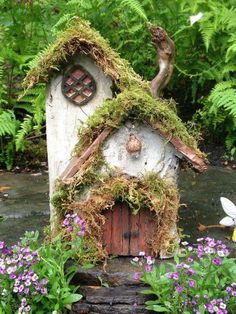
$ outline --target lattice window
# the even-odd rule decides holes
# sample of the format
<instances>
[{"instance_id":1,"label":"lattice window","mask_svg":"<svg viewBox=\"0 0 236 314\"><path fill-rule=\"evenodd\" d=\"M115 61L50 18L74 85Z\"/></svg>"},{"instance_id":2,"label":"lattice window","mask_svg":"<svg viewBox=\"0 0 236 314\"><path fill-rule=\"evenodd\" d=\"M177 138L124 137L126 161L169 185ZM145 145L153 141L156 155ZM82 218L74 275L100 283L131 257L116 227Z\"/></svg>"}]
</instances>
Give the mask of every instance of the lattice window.
<instances>
[{"instance_id":1,"label":"lattice window","mask_svg":"<svg viewBox=\"0 0 236 314\"><path fill-rule=\"evenodd\" d=\"M80 65L76 65L66 72L63 78L62 83L62 92L67 99L68 99L75 104L80 106L84 105L90 101L93 98L96 91L96 83L94 79L90 73L81 66Z\"/></svg>"}]
</instances>

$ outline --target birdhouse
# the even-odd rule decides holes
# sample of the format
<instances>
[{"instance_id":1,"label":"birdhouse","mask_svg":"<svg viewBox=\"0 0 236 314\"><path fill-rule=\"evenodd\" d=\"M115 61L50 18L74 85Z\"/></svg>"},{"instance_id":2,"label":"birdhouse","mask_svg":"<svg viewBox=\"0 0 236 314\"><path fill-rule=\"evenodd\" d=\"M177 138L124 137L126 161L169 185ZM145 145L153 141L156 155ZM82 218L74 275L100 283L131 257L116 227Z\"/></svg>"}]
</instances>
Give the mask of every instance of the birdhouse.
<instances>
[{"instance_id":1,"label":"birdhouse","mask_svg":"<svg viewBox=\"0 0 236 314\"><path fill-rule=\"evenodd\" d=\"M54 232L60 232L60 223L66 214L75 212L86 221L85 244L93 247L100 258L110 255L135 256L141 251L162 257L172 256L178 244L177 220L179 203L179 196L177 190L177 176L180 159L184 159L195 169L200 172L206 169L204 155L198 150L195 139L190 135L176 113L174 102L162 99L161 94L171 75L173 67L174 44L163 29L154 27L150 29L160 62L164 53L167 57L164 74L159 72L151 83L144 81L136 74L127 61L123 60L119 56L89 23L80 19L75 19L59 37L39 58L36 65L30 70L25 80L25 84L28 88L40 82L47 82L48 86L46 105L48 158L49 168L51 207L51 224Z\"/></svg>"}]
</instances>

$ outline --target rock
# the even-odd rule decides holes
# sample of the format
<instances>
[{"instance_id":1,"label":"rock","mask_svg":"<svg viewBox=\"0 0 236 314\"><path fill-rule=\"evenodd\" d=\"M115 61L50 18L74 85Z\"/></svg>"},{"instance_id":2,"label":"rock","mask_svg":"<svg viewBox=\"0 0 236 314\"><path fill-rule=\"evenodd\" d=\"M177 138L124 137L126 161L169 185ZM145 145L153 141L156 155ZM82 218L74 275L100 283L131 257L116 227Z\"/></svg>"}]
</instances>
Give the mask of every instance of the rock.
<instances>
[{"instance_id":1,"label":"rock","mask_svg":"<svg viewBox=\"0 0 236 314\"><path fill-rule=\"evenodd\" d=\"M144 287L132 286L131 287L123 286L108 288L93 286L86 286L81 288L81 293L84 295L85 299L83 303L78 303L74 304L72 312L73 314L88 313L101 313L103 314L112 312L116 314L123 313L121 314L136 313L152 313L145 310L145 300L148 298L140 293L143 289L144 291Z\"/></svg>"},{"instance_id":2,"label":"rock","mask_svg":"<svg viewBox=\"0 0 236 314\"><path fill-rule=\"evenodd\" d=\"M85 304L81 303L81 304L78 303L73 307L72 314L85 314L89 313L90 314L108 314L112 313L117 314L128 314L135 313L140 314L151 313L153 312L145 310L143 306L130 305L126 305L122 304L112 306L108 305Z\"/></svg>"},{"instance_id":3,"label":"rock","mask_svg":"<svg viewBox=\"0 0 236 314\"><path fill-rule=\"evenodd\" d=\"M102 314L110 313L119 314L126 314L137 313L144 314L153 312L145 310L145 301L152 298L152 296L143 295L141 292L147 288L142 282L133 279L133 274L141 270L141 269L131 264L131 258L120 257L109 261L104 269L103 265L97 266L91 269L79 269L73 280L74 285L80 285L80 293L85 297L82 301L74 304L72 310L72 314L83 314L81 313ZM101 286L105 284L107 287Z\"/></svg>"}]
</instances>

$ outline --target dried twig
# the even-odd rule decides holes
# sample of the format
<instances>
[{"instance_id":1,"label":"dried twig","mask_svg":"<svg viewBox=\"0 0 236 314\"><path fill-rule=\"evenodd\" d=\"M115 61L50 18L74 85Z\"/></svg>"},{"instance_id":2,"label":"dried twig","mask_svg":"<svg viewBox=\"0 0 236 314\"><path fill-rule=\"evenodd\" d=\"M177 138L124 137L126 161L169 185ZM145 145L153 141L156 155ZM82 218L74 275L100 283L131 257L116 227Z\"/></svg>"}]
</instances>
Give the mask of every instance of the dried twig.
<instances>
[{"instance_id":1,"label":"dried twig","mask_svg":"<svg viewBox=\"0 0 236 314\"><path fill-rule=\"evenodd\" d=\"M151 91L153 98L157 98L161 95L162 91L168 83L171 77L173 70L174 66L175 48L174 42L169 38L167 32L162 28L157 26L151 25L149 28L152 36L152 40L154 44L157 49L157 59L159 66L159 72L151 82Z\"/></svg>"}]
</instances>

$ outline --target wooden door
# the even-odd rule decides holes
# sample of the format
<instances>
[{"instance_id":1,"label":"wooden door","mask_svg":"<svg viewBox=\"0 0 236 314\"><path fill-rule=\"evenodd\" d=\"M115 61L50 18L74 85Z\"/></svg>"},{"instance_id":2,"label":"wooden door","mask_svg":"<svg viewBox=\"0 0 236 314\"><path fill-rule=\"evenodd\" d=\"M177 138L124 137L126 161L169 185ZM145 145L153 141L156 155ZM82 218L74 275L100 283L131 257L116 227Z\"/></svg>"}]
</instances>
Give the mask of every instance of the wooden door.
<instances>
[{"instance_id":1,"label":"wooden door","mask_svg":"<svg viewBox=\"0 0 236 314\"><path fill-rule=\"evenodd\" d=\"M103 228L103 243L107 250L108 254L123 256L138 256L140 251L143 251L147 254L151 254L149 243L153 233L154 227L154 217L153 213L148 210L140 210L138 214L133 215L127 204L123 203L119 203L114 206L112 210L108 210L104 212L106 218L106 222Z\"/></svg>"}]
</instances>

